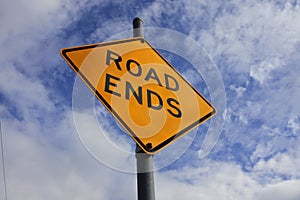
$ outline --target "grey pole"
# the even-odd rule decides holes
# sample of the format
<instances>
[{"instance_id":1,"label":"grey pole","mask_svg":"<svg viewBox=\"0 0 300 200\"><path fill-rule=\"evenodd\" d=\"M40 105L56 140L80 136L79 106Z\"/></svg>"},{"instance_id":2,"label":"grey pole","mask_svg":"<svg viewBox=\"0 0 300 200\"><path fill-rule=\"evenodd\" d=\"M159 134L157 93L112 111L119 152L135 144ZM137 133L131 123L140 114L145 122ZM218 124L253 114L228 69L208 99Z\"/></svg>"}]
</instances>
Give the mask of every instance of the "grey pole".
<instances>
[{"instance_id":1,"label":"grey pole","mask_svg":"<svg viewBox=\"0 0 300 200\"><path fill-rule=\"evenodd\" d=\"M137 145L136 144L136 148L137 170L137 184L138 196L138 200L155 200L154 178L153 171L153 156L149 154L147 154ZM141 19L137 17L133 19L133 37L143 37L143 31L142 27L143 23L142 19Z\"/></svg>"}]
</instances>

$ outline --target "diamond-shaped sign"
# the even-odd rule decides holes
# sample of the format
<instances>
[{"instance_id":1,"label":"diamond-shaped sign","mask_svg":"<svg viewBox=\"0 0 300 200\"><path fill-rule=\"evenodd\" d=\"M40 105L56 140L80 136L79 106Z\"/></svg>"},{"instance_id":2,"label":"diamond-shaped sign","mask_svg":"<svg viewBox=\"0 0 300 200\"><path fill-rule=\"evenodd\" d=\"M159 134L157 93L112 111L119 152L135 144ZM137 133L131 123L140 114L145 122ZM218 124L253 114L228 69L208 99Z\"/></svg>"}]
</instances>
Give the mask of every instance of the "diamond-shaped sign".
<instances>
[{"instance_id":1,"label":"diamond-shaped sign","mask_svg":"<svg viewBox=\"0 0 300 200\"><path fill-rule=\"evenodd\" d=\"M143 38L134 38L124 40L67 48L61 50L61 55L72 68L129 134L144 151L150 154L154 154L188 132L195 127L213 116L216 112L215 108L194 88L182 77L169 62Z\"/></svg>"}]
</instances>

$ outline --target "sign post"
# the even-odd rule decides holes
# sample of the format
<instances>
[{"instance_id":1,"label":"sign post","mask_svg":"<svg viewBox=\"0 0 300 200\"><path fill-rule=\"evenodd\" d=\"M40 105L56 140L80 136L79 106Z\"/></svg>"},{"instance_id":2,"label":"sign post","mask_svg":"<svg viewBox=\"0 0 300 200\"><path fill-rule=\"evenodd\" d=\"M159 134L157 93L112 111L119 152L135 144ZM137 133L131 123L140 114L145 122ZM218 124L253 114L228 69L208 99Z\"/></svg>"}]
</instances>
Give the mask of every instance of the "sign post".
<instances>
[{"instance_id":1,"label":"sign post","mask_svg":"<svg viewBox=\"0 0 300 200\"><path fill-rule=\"evenodd\" d=\"M138 200L154 200L155 198L154 180L153 169L153 155L149 154L148 154L137 145L136 144L136 148L137 170L137 184L138 196ZM138 17L133 20L133 37L143 37L143 31L142 27L143 21L139 18Z\"/></svg>"},{"instance_id":2,"label":"sign post","mask_svg":"<svg viewBox=\"0 0 300 200\"><path fill-rule=\"evenodd\" d=\"M135 155L137 160L137 180L138 200L155 200L153 168L153 154L155 154L189 132L191 130L212 117L216 114L216 109L175 69L143 36L142 20L136 17L133 21L133 38L66 48L61 49L61 55L70 66L131 137L137 143Z\"/></svg>"}]
</instances>

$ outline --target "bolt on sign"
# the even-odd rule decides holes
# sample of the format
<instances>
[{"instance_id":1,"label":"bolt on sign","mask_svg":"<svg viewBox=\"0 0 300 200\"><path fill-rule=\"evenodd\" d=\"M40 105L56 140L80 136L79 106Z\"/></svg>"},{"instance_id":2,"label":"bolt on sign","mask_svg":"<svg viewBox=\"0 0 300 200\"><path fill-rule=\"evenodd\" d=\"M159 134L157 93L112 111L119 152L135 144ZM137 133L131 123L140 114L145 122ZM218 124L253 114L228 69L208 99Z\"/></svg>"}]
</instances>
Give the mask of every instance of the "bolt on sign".
<instances>
[{"instance_id":1,"label":"bolt on sign","mask_svg":"<svg viewBox=\"0 0 300 200\"><path fill-rule=\"evenodd\" d=\"M102 43L61 49L61 55L82 80L142 149L147 153L152 154L156 153L176 140L198 125L202 123L216 114L215 108L190 84L186 81L166 59L143 38L133 38L122 40Z\"/></svg>"}]
</instances>

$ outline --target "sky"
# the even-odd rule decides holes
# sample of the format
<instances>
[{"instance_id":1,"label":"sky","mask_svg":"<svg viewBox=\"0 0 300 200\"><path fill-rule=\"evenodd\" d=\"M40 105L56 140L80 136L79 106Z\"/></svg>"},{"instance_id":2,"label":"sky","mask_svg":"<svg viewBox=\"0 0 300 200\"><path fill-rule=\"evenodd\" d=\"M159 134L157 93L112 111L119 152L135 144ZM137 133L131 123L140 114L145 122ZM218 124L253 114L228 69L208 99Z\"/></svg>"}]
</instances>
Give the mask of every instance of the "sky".
<instances>
[{"instance_id":1,"label":"sky","mask_svg":"<svg viewBox=\"0 0 300 200\"><path fill-rule=\"evenodd\" d=\"M5 0L0 2L0 68L0 115L3 150L1 154L0 193L1 199L15 200L22 199L40 200L67 199L103 199L116 200L137 199L134 149L135 144L122 128L113 119L66 63L59 53L62 48L132 37L132 20L137 16L143 19L145 36L174 66L198 90L215 105L218 111L217 116L209 120L154 156L156 199L199 199L216 200L252 199L293 200L300 199L300 81L299 77L300 71L300 9L298 0L268 1L264 0L222 1L208 1L188 0L176 1L74 0L50 0L38 1Z\"/></svg>"}]
</instances>

